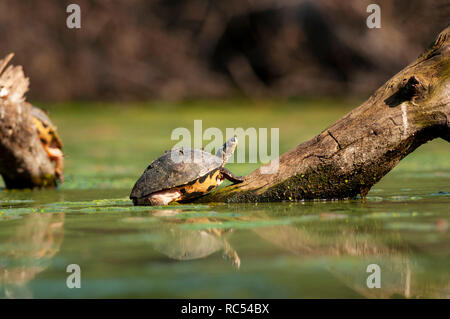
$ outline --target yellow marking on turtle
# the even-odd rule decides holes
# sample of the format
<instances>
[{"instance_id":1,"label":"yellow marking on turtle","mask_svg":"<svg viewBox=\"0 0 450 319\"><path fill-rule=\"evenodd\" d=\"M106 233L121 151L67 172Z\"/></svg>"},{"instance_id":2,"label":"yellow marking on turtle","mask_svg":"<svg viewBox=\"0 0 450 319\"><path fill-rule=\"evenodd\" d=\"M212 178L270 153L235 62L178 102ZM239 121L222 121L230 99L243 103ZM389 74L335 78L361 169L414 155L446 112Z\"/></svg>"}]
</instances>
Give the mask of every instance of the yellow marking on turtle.
<instances>
[{"instance_id":1,"label":"yellow marking on turtle","mask_svg":"<svg viewBox=\"0 0 450 319\"><path fill-rule=\"evenodd\" d=\"M61 140L53 127L47 123L33 116L33 120L36 127L39 138L46 152L50 159L56 163L55 168L55 173L60 181L63 182L63 173L64 167L62 154L61 150L63 145Z\"/></svg>"},{"instance_id":2,"label":"yellow marking on turtle","mask_svg":"<svg viewBox=\"0 0 450 319\"><path fill-rule=\"evenodd\" d=\"M50 145L54 147L62 149L62 142L55 130L52 126L46 123L35 117L33 117L33 120L37 130L39 137L43 144Z\"/></svg>"},{"instance_id":3,"label":"yellow marking on turtle","mask_svg":"<svg viewBox=\"0 0 450 319\"><path fill-rule=\"evenodd\" d=\"M176 200L177 201L184 200L196 197L203 195L217 187L220 183L221 179L219 178L220 172L219 168L213 171L203 176L202 176L191 182L181 186L174 188L181 193L181 197Z\"/></svg>"},{"instance_id":4,"label":"yellow marking on turtle","mask_svg":"<svg viewBox=\"0 0 450 319\"><path fill-rule=\"evenodd\" d=\"M53 139L53 137L51 133L52 128L46 125L38 119L34 117L33 119L40 139L42 143L46 145L50 145Z\"/></svg>"}]
</instances>

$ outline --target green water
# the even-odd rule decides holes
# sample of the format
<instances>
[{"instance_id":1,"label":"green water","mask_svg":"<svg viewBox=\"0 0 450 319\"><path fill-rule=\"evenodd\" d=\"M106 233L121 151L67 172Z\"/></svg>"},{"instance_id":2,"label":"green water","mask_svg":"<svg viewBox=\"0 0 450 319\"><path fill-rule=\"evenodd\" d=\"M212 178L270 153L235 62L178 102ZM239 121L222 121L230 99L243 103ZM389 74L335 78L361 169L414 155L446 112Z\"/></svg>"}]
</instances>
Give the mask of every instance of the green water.
<instances>
[{"instance_id":1,"label":"green water","mask_svg":"<svg viewBox=\"0 0 450 319\"><path fill-rule=\"evenodd\" d=\"M450 298L450 209L450 148L447 142L437 140L423 146L405 159L370 191L367 201L353 200L263 204L171 205L167 207L133 207L127 198L134 182L150 161L175 144L170 138L171 131L178 126L192 129L194 119L203 119L203 128L250 127L280 127L280 153L312 137L350 110L358 102L315 100L300 100L280 104L273 102L192 102L182 105L171 103L155 103L148 105L130 105L126 108L116 105L52 105L51 116L59 130L65 144L66 164L66 182L56 190L26 191L0 191L0 297L65 298L146 297L207 298L251 297L260 298L339 298L398 298L411 297ZM81 269L81 288L68 289L66 266L77 263ZM366 284L369 264L379 264L381 272L381 288L369 289ZM248 174L259 164L229 164L228 168L237 174Z\"/></svg>"}]
</instances>

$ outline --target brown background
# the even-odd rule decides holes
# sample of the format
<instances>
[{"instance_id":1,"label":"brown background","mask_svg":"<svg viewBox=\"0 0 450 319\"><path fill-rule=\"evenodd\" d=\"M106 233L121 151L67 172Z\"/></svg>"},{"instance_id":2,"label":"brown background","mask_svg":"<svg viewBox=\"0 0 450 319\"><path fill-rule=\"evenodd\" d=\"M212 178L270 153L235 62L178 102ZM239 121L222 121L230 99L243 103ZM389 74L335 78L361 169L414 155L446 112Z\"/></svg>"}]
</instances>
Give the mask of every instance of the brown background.
<instances>
[{"instance_id":1,"label":"brown background","mask_svg":"<svg viewBox=\"0 0 450 319\"><path fill-rule=\"evenodd\" d=\"M137 100L155 98L174 100L186 98L221 98L244 94L253 97L279 97L305 95L368 94L415 58L449 22L450 4L444 0L363 1L359 0L334 1L264 0L245 1L241 0L92 1L83 0L63 1L46 0L38 1L1 0L0 5L0 55L15 51L14 64L22 64L31 81L30 98L44 101L87 100ZM71 3L80 4L82 13L82 29L71 29L66 28L66 6ZM381 29L366 28L367 6L370 2L381 5Z\"/></svg>"}]
</instances>

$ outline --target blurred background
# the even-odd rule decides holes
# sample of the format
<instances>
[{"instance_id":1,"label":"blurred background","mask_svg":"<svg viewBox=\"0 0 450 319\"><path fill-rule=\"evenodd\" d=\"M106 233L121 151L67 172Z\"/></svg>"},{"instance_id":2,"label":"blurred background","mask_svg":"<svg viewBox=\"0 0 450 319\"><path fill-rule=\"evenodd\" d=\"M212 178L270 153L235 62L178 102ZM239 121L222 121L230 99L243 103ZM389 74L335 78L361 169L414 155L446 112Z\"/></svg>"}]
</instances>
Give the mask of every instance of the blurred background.
<instances>
[{"instance_id":1,"label":"blurred background","mask_svg":"<svg viewBox=\"0 0 450 319\"><path fill-rule=\"evenodd\" d=\"M193 132L194 120L202 120L203 130L214 126L225 133L227 128L279 128L279 150L280 154L311 138L364 101L387 80L417 58L450 21L450 0L347 0L343 1L259 0L97 0L0 0L0 57L15 51L14 65L22 65L31 82L27 100L48 112L64 143L65 182L56 188L27 191L8 191L0 178L0 297L81 298L99 297L218 298L346 298L376 297L389 298L450 298L450 234L448 230L450 198L450 150L448 142L438 138L408 155L368 193L367 201L356 200L218 205L176 205L157 210L133 206L128 197L133 186L146 167L178 141L170 140L174 128L184 127ZM382 289L366 288L366 266L375 262L383 267ZM82 289L66 289L66 265L74 263L82 266ZM81 29L66 28L66 7L72 2L81 6ZM373 2L381 6L381 29L368 29L366 7ZM247 175L262 163L228 163L227 168L237 175ZM240 258L242 266L238 272L224 256ZM240 146L247 139L239 137Z\"/></svg>"},{"instance_id":2,"label":"blurred background","mask_svg":"<svg viewBox=\"0 0 450 319\"><path fill-rule=\"evenodd\" d=\"M1 56L15 51L14 63L23 65L26 73L31 79L29 98L41 101L94 100L139 100L158 99L174 101L197 98L219 98L240 96L257 97L288 97L306 95L355 95L366 96L418 56L429 43L449 23L450 7L448 0L419 0L375 1L381 8L381 29L370 29L366 27L367 7L374 0L322 1L288 0L195 0L59 1L1 0L0 5ZM81 29L67 29L66 24L66 6L75 2L81 6Z\"/></svg>"},{"instance_id":3,"label":"blurred background","mask_svg":"<svg viewBox=\"0 0 450 319\"><path fill-rule=\"evenodd\" d=\"M369 15L366 8L374 1L244 0L145 0L109 1L0 0L0 57L14 51L13 65L22 65L31 82L27 100L48 112L64 142L66 181L61 188L122 188L125 196L145 167L154 159L177 142L170 139L173 129L180 127L193 129L194 120L203 120L203 128L216 127L225 132L225 128L279 128L279 152L282 153L311 138L361 103L388 79L416 59L450 20L450 3L444 0L419 0L375 1L381 7L381 29L368 29L366 22ZM393 172L410 174L426 170L450 171L449 151L444 141L437 140L411 155ZM81 7L81 29L68 29L66 7L73 2ZM236 174L245 175L258 167L261 163L229 164Z\"/></svg>"}]
</instances>

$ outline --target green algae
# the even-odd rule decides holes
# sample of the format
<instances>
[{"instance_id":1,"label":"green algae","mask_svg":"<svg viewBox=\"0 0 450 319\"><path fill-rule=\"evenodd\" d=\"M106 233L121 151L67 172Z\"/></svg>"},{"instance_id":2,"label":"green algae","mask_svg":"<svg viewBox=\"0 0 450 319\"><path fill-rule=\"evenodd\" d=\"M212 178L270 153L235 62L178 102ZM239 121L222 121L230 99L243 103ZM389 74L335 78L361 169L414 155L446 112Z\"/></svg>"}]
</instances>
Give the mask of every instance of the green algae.
<instances>
[{"instance_id":1,"label":"green algae","mask_svg":"<svg viewBox=\"0 0 450 319\"><path fill-rule=\"evenodd\" d=\"M280 203L220 204L175 204L163 207L135 207L128 197L134 182L150 162L176 142L170 140L170 132L177 127L192 128L194 119L204 119L203 127L280 127L280 152L284 152L314 136L349 110L354 103L347 107L326 105L323 101L301 100L293 102L262 102L249 106L244 102L216 102L218 107L202 108L202 103L193 101L190 109L182 105L135 105L122 109L106 105L102 109L76 104L52 109L52 120L57 124L65 144L66 162L66 182L55 190L19 191L0 190L0 269L10 277L0 277L0 296L50 298L156 297L161 298L226 298L230 296L246 298L301 298L308 297L349 298L405 296L405 279L409 273L410 297L448 298L450 264L448 259L450 190L450 150L446 142L438 140L425 144L408 156L373 188L365 199L299 201L291 194L292 201ZM368 290L365 284L367 264L379 263L383 270L383 290ZM83 289L66 289L67 264L78 263L82 270ZM259 164L243 164L233 163L226 166L237 175L245 175L257 168ZM241 267L237 270L223 255L230 247L240 257ZM319 181L310 179L307 172L297 175L295 183L305 188ZM20 289L11 281L14 273L21 273ZM176 259L175 253L199 257L188 260ZM351 177L343 177L341 182L351 189ZM167 118L167 107L181 116ZM295 193L295 185L289 185L289 191Z\"/></svg>"}]
</instances>

